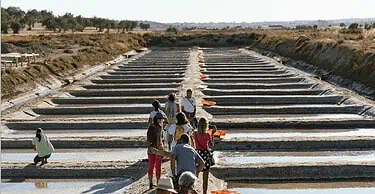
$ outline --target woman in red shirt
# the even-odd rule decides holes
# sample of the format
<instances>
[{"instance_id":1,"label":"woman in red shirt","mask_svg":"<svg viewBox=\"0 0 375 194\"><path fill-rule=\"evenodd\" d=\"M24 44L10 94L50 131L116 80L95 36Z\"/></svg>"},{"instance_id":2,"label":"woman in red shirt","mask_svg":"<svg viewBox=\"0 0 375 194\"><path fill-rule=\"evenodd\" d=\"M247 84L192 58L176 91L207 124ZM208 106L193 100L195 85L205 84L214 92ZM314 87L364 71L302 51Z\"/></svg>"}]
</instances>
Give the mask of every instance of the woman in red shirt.
<instances>
[{"instance_id":1,"label":"woman in red shirt","mask_svg":"<svg viewBox=\"0 0 375 194\"><path fill-rule=\"evenodd\" d=\"M203 170L203 194L206 194L207 192L208 185L209 171L212 162L212 157L213 157L211 149L212 148L214 144L213 137L207 131L209 128L208 120L207 119L202 117L199 121L198 124L197 131L194 132L194 138L196 149L196 150L203 159L205 163ZM216 130L216 126L213 126L213 133L211 134L214 134Z\"/></svg>"}]
</instances>

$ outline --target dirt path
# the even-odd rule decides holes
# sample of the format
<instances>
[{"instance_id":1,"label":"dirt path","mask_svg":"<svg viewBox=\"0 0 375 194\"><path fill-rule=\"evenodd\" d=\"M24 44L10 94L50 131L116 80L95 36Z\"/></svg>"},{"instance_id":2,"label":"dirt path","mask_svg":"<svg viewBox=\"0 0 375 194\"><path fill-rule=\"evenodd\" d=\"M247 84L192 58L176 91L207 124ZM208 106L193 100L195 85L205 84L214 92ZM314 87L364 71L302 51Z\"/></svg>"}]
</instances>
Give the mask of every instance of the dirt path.
<instances>
[{"instance_id":1,"label":"dirt path","mask_svg":"<svg viewBox=\"0 0 375 194\"><path fill-rule=\"evenodd\" d=\"M186 90L190 88L193 90L193 96L195 97L198 104L197 107L197 117L205 117L211 120L212 116L208 113L202 109L202 105L200 103L203 98L204 94L200 90L201 83L200 76L200 69L198 61L198 49L192 48L189 60L189 65L185 73L185 79L182 85L182 90L179 97L182 98L186 94ZM138 193L147 194L156 193L155 189L151 190L148 189L148 175L145 175L131 185L126 193ZM210 175L209 179L209 183L208 194L213 190L221 189L225 187L225 181L218 179L211 174ZM200 173L199 179L195 187L198 193L202 193L202 173ZM165 162L162 166L162 177L167 175L170 164L169 162ZM154 185L156 182L154 179Z\"/></svg>"},{"instance_id":2,"label":"dirt path","mask_svg":"<svg viewBox=\"0 0 375 194\"><path fill-rule=\"evenodd\" d=\"M201 91L201 86L202 88L200 77L200 69L198 59L198 49L196 48L192 48L190 57L189 61L189 65L187 70L185 74L185 80L184 80L181 94L181 97L186 95L186 90L190 88L191 89L193 90L193 95L196 99L197 105L197 117L205 117L209 119L209 121L212 117L212 115L208 113L203 109L202 110L202 106L201 102L204 96L204 95Z\"/></svg>"},{"instance_id":3,"label":"dirt path","mask_svg":"<svg viewBox=\"0 0 375 194\"><path fill-rule=\"evenodd\" d=\"M152 194L156 193L155 189L149 190L148 187L148 175L146 175L141 178L132 184L128 186L128 191L124 192L127 194L132 194L136 193L143 194ZM225 182L219 179L218 179L211 174L210 175L209 180L209 184L208 193L212 192L210 191L221 189L225 187ZM199 179L196 184L195 189L199 192L197 193L202 193L202 173L200 173ZM170 164L169 162L166 162L162 164L162 177L165 177L169 168ZM156 181L154 176L154 184L156 184Z\"/></svg>"}]
</instances>

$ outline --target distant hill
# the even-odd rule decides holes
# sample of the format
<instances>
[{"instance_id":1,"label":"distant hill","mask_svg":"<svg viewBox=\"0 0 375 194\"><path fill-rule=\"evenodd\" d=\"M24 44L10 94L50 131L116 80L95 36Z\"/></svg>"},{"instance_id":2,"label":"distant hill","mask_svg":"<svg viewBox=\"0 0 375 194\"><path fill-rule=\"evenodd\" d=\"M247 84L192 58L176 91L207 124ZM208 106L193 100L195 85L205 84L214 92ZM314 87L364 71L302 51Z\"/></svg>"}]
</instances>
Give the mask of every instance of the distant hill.
<instances>
[{"instance_id":1,"label":"distant hill","mask_svg":"<svg viewBox=\"0 0 375 194\"><path fill-rule=\"evenodd\" d=\"M371 24L375 23L375 18L352 18L350 19L325 20L306 20L284 21L278 21L256 22L248 23L244 22L240 23L234 22L220 22L214 23L216 22L196 23L192 22L176 23L169 23L165 25L170 26L174 26L180 29L185 28L190 28L194 27L201 28L224 28L228 27L232 28L241 26L243 28L248 28L267 27L271 25L281 25L285 27L295 27L299 25L318 25L318 27L327 27L330 25L337 26L341 23L346 23L344 24L349 25L352 23L356 23L363 24L367 23Z\"/></svg>"}]
</instances>

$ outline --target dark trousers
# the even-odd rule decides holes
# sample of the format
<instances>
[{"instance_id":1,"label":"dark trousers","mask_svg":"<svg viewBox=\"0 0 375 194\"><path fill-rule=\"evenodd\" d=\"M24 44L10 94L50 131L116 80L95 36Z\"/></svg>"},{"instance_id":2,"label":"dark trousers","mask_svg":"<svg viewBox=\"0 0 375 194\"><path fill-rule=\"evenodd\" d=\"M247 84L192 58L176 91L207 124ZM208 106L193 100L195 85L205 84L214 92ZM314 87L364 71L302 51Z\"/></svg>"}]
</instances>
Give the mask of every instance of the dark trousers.
<instances>
[{"instance_id":1,"label":"dark trousers","mask_svg":"<svg viewBox=\"0 0 375 194\"><path fill-rule=\"evenodd\" d=\"M39 157L37 154L34 158L34 163L36 164L40 162L41 162L42 159L47 158L47 159L52 155L50 154L43 157Z\"/></svg>"},{"instance_id":2,"label":"dark trousers","mask_svg":"<svg viewBox=\"0 0 375 194\"><path fill-rule=\"evenodd\" d=\"M184 112L186 116L190 122L190 123L193 128L197 128L197 124L198 122L196 118L194 113L185 112L184 110Z\"/></svg>"}]
</instances>

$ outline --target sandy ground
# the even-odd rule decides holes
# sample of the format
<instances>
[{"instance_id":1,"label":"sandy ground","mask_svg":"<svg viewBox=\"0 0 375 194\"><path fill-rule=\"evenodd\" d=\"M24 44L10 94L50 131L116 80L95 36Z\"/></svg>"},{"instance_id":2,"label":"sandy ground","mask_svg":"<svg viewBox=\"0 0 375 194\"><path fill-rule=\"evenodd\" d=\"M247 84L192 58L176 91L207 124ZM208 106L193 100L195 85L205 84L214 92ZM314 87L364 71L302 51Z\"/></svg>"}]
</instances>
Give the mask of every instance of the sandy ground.
<instances>
[{"instance_id":1,"label":"sandy ground","mask_svg":"<svg viewBox=\"0 0 375 194\"><path fill-rule=\"evenodd\" d=\"M205 111L202 107L201 101L202 101L204 96L205 96L201 91L200 87L201 87L200 73L200 69L198 61L198 49L196 48L192 48L191 53L189 64L189 65L185 74L185 80L182 85L183 85L183 90L182 95L185 96L186 94L186 90L188 89L192 89L193 91L193 96L195 97L197 104L197 116L198 118L203 117L205 117L209 119L209 120L212 119L212 115Z\"/></svg>"},{"instance_id":2,"label":"sandy ground","mask_svg":"<svg viewBox=\"0 0 375 194\"><path fill-rule=\"evenodd\" d=\"M130 194L134 193L145 194L151 194L156 193L155 189L149 190L148 187L148 175L145 175L137 181L130 185L129 186L128 191L124 192ZM208 193L212 192L211 191L225 188L225 182L222 180L218 179L211 174L210 173L209 182L209 186ZM200 176L198 181L195 186L195 189L199 192L197 193L202 193L202 173L200 173ZM171 163L167 162L162 165L162 177L167 175L166 174L168 169L169 169L170 164ZM156 181L154 177L154 184L156 184Z\"/></svg>"}]
</instances>

